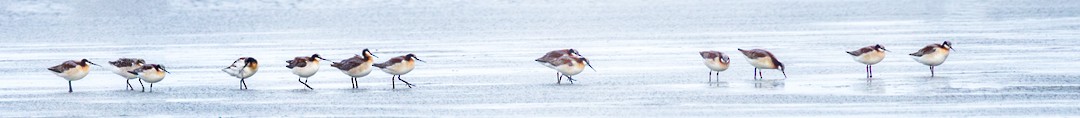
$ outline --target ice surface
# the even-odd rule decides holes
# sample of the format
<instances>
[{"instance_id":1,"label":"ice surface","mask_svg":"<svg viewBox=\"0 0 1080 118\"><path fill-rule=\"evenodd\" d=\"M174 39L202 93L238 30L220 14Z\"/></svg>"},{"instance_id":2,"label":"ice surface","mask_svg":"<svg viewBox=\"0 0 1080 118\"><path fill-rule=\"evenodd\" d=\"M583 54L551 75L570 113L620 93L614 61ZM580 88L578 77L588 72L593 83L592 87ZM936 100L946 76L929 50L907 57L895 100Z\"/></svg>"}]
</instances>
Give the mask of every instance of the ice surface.
<instances>
[{"instance_id":1,"label":"ice surface","mask_svg":"<svg viewBox=\"0 0 1080 118\"><path fill-rule=\"evenodd\" d=\"M47 117L86 116L171 116L175 117L262 116L479 117L805 117L809 116L828 117L1043 117L1080 115L1080 79L1080 47L1080 1L1060 0L1034 1L925 0L867 1L859 0L763 0L741 1L693 0L682 1L638 0L564 0L542 1L493 0L459 1L449 0L327 1L275 0L249 1L209 0L127 1L0 1L0 66L0 105L0 117L42 116ZM360 53L363 48L372 48L379 61L413 52L426 61L404 77L418 88L390 90L390 75L378 71L359 79L361 89L350 89L348 77L327 64L309 81L314 90L306 90L284 66L287 59L316 53L335 61ZM120 57L144 58L149 63L163 64L172 72L149 93L126 91L122 78L98 66L85 79L73 82L75 93L67 93L64 81L44 69L64 61L85 58L103 65ZM590 59L597 71L585 70L574 85L555 85L554 71L532 62L546 51L573 47ZM764 70L766 80L751 80L752 68L736 48L763 48L771 51L787 66L788 79L783 79L777 70ZM908 55L925 45L950 40L957 49L942 66L937 67L937 77L930 78L928 67L913 61ZM862 66L844 52L879 43L891 51L884 61L874 66L875 79L865 80ZM239 90L238 80L219 71L241 56L256 57L261 64L260 72L247 81L250 90ZM715 49L732 56L732 68L720 74L721 82L707 83L707 71L696 52Z\"/></svg>"}]
</instances>

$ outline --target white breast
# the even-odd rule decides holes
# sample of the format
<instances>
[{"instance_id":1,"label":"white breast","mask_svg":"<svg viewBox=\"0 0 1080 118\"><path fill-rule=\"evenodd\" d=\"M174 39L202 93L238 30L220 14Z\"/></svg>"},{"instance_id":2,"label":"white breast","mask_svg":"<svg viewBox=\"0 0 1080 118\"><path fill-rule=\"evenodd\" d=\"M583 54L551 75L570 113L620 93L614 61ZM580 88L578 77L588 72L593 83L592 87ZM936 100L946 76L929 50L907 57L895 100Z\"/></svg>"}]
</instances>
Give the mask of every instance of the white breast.
<instances>
[{"instance_id":1,"label":"white breast","mask_svg":"<svg viewBox=\"0 0 1080 118\"><path fill-rule=\"evenodd\" d=\"M412 70L414 69L414 64L413 62L403 61L404 62L394 64L386 68L381 69L382 71L395 75L402 75L406 74Z\"/></svg>"},{"instance_id":2,"label":"white breast","mask_svg":"<svg viewBox=\"0 0 1080 118\"><path fill-rule=\"evenodd\" d=\"M314 75L319 69L319 65L318 61L309 61L305 67L294 67L292 70L293 73L301 77L302 77L306 78Z\"/></svg>"},{"instance_id":3,"label":"white breast","mask_svg":"<svg viewBox=\"0 0 1080 118\"><path fill-rule=\"evenodd\" d=\"M753 59L747 59L748 63L749 63L753 66L760 69L777 69L773 62L771 57L759 57L761 58Z\"/></svg>"},{"instance_id":4,"label":"white breast","mask_svg":"<svg viewBox=\"0 0 1080 118\"><path fill-rule=\"evenodd\" d=\"M949 54L949 51L940 48L936 48L936 50L934 53L926 54L920 57L914 57L916 61L929 66L936 66L940 65L945 61Z\"/></svg>"},{"instance_id":5,"label":"white breast","mask_svg":"<svg viewBox=\"0 0 1080 118\"><path fill-rule=\"evenodd\" d=\"M252 76L256 73L257 73L258 70L254 68L250 67L246 67L248 68L244 68L243 75L241 78L247 78Z\"/></svg>"},{"instance_id":6,"label":"white breast","mask_svg":"<svg viewBox=\"0 0 1080 118\"><path fill-rule=\"evenodd\" d=\"M55 74L69 81L75 81L79 80L83 78L87 75L89 71L89 67L82 66L78 66L75 68L70 68L69 70L61 72L62 73L57 73Z\"/></svg>"},{"instance_id":7,"label":"white breast","mask_svg":"<svg viewBox=\"0 0 1080 118\"><path fill-rule=\"evenodd\" d=\"M242 74L241 71L241 67L244 67L244 63L234 63L233 66L231 66L227 68L222 69L222 71L230 75L231 76L239 78L247 78L253 76L257 71L257 69L250 67L243 68Z\"/></svg>"},{"instance_id":8,"label":"white breast","mask_svg":"<svg viewBox=\"0 0 1080 118\"><path fill-rule=\"evenodd\" d=\"M722 63L720 60L716 59L704 59L704 63L707 67L713 71L723 71L727 69L728 69L728 64Z\"/></svg>"},{"instance_id":9,"label":"white breast","mask_svg":"<svg viewBox=\"0 0 1080 118\"><path fill-rule=\"evenodd\" d=\"M363 64L362 64L357 67L352 68L346 71L342 71L346 74L352 77L362 77L367 75L371 72L373 63L371 62L367 62Z\"/></svg>"},{"instance_id":10,"label":"white breast","mask_svg":"<svg viewBox=\"0 0 1080 118\"><path fill-rule=\"evenodd\" d=\"M576 61L572 63L575 66L570 66L570 64L565 64L557 66L556 67L555 69L561 73L565 75L572 76L581 73L585 68L585 67L584 63L577 63Z\"/></svg>"},{"instance_id":11,"label":"white breast","mask_svg":"<svg viewBox=\"0 0 1080 118\"><path fill-rule=\"evenodd\" d=\"M165 72L161 71L153 70L145 70L144 72L139 74L138 77L142 79L145 82L152 83L156 83L162 81L165 76Z\"/></svg>"},{"instance_id":12,"label":"white breast","mask_svg":"<svg viewBox=\"0 0 1080 118\"><path fill-rule=\"evenodd\" d=\"M857 56L854 57L854 60L861 63L869 65L873 65L882 61L885 56L885 53L881 51L870 51L872 52L865 53L861 55Z\"/></svg>"}]
</instances>

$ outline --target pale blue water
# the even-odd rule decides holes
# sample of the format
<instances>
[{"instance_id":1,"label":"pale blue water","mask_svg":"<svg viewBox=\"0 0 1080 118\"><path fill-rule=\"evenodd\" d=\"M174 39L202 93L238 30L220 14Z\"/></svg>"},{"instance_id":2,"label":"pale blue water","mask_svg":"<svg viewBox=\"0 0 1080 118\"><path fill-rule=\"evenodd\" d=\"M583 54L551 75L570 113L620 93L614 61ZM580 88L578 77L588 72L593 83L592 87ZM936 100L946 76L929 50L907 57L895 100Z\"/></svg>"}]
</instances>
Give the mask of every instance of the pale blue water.
<instances>
[{"instance_id":1,"label":"pale blue water","mask_svg":"<svg viewBox=\"0 0 1080 118\"><path fill-rule=\"evenodd\" d=\"M494 117L844 117L1031 117L1076 116L1080 95L1079 66L1080 1L987 1L965 0L926 1L837 1L815 0L703 1L517 1L497 0L475 1L219 1L213 0L171 1L0 1L0 66L0 98L0 117L45 116L172 116L176 117L255 116ZM428 62L403 77L418 88L390 90L389 75L377 70L359 80L362 89L350 90L348 77L326 64L310 81L314 91L306 90L285 67L284 59L318 53L335 62L358 53L365 48L373 49L380 61L412 52ZM136 57L166 66L173 73L155 87L155 93L124 91L123 79L97 66L86 79L74 81L75 93L66 93L66 82L44 69L64 61L84 58L102 64L120 57ZM574 78L580 80L573 85L555 85L554 71L531 61L549 50L575 48L592 61L597 71L587 70ZM771 51L788 66L786 80L775 70L765 70L766 81L751 80L752 69L735 49L763 48ZM937 77L930 79L928 67L913 61L906 55L926 45L951 40L956 49L944 65L937 67ZM875 79L865 80L862 66L844 52L872 44L882 44L891 51L883 62L875 66ZM251 90L238 90L238 80L218 71L242 55L258 58L262 69L247 83ZM732 57L732 68L720 74L723 82L707 83L707 71L696 52L706 50L720 50Z\"/></svg>"}]
</instances>

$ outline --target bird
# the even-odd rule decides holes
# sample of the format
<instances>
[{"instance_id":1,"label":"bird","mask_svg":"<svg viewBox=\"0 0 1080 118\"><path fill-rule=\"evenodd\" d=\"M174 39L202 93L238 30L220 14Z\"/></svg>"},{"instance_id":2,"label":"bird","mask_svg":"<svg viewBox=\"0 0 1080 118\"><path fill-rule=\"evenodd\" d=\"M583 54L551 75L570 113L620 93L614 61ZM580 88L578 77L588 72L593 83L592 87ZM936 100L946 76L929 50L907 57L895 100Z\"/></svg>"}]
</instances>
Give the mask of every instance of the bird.
<instances>
[{"instance_id":1,"label":"bird","mask_svg":"<svg viewBox=\"0 0 1080 118\"><path fill-rule=\"evenodd\" d=\"M866 65L867 78L871 78L873 77L872 72L872 65L876 64L883 60L883 59L886 55L886 51L889 51L883 47L883 46L879 44L869 46L865 47L852 51L845 52L853 56L855 61L862 63Z\"/></svg>"},{"instance_id":2,"label":"bird","mask_svg":"<svg viewBox=\"0 0 1080 118\"><path fill-rule=\"evenodd\" d=\"M702 57L704 60L704 64L710 69L709 74L709 82L712 82L712 78L713 72L716 72L717 81L719 81L719 73L728 69L730 61L729 57L718 51L713 51L709 50L711 51L703 51L699 52Z\"/></svg>"},{"instance_id":3,"label":"bird","mask_svg":"<svg viewBox=\"0 0 1080 118\"><path fill-rule=\"evenodd\" d=\"M73 92L71 84L72 81L76 81L81 79L88 75L89 71L89 65L87 64L98 66L97 64L93 63L86 59L83 59L79 61L72 60L66 61L58 65L48 68L47 69L53 72L58 76L69 81L68 83L69 87L69 93Z\"/></svg>"},{"instance_id":4,"label":"bird","mask_svg":"<svg viewBox=\"0 0 1080 118\"><path fill-rule=\"evenodd\" d=\"M595 68L591 67L591 62L586 58L574 55L565 55L553 60L547 61L545 66L554 66L553 70L554 69L560 73L561 73L561 76L566 77L568 81L572 83L577 80L572 78L572 76L581 73L584 69L587 66L595 71ZM561 77L560 77L556 84L561 84Z\"/></svg>"},{"instance_id":5,"label":"bird","mask_svg":"<svg viewBox=\"0 0 1080 118\"><path fill-rule=\"evenodd\" d=\"M415 65L415 61L427 62L417 58L415 55L410 53L410 54L405 55L392 58L382 63L373 64L372 66L380 68L382 71L393 75L391 79L392 83L392 89L396 89L396 86L394 86L394 78L403 82L410 88L414 87L415 85L408 82L402 79L401 80L401 75L407 74L409 72L414 69Z\"/></svg>"},{"instance_id":6,"label":"bird","mask_svg":"<svg viewBox=\"0 0 1080 118\"><path fill-rule=\"evenodd\" d=\"M248 78L254 75L258 70L258 63L256 59L252 57L241 57L236 60L229 66L222 69L222 71L232 76L237 78L240 79L241 89L240 87L241 90L245 89L249 89L248 88L245 81L247 77Z\"/></svg>"},{"instance_id":7,"label":"bird","mask_svg":"<svg viewBox=\"0 0 1080 118\"><path fill-rule=\"evenodd\" d=\"M577 50L570 48L572 49L562 49L550 51L541 57L534 60L535 61L545 66L546 67L553 69L557 69L557 65L553 65L549 62L554 62L559 60L561 57L571 55L575 55L579 57L582 57ZM558 71L556 71L557 79L557 84L561 84L561 80L564 75L562 74Z\"/></svg>"},{"instance_id":8,"label":"bird","mask_svg":"<svg viewBox=\"0 0 1080 118\"><path fill-rule=\"evenodd\" d=\"M763 80L763 76L761 73L760 69L777 69L781 71L786 79L787 78L785 70L785 66L779 61L776 58L773 54L765 50L761 49L750 49L752 50L737 49L741 52L746 56L748 63L755 67L755 79L759 79L758 76Z\"/></svg>"},{"instance_id":9,"label":"bird","mask_svg":"<svg viewBox=\"0 0 1080 118\"><path fill-rule=\"evenodd\" d=\"M372 67L374 63L374 57L378 57L371 53L369 49L363 49L362 55L355 55L351 58L343 60L340 62L335 62L330 66L337 68L347 75L351 77L352 86L355 90L355 88L359 88L357 78L366 76L371 73Z\"/></svg>"},{"instance_id":10,"label":"bird","mask_svg":"<svg viewBox=\"0 0 1080 118\"><path fill-rule=\"evenodd\" d=\"M953 48L950 41L945 41L941 44L930 44L921 49L916 52L909 54L909 55L913 56L914 60L925 65L930 66L931 73L931 77L934 77L934 67L942 64L947 58L950 52Z\"/></svg>"},{"instance_id":11,"label":"bird","mask_svg":"<svg viewBox=\"0 0 1080 118\"><path fill-rule=\"evenodd\" d=\"M298 81L303 84L309 89L313 90L314 89L307 84L307 78L314 75L319 69L319 60L316 59L330 61L321 57L317 54L313 54L313 55L309 57L299 56L301 57L296 57L292 60L287 60L288 65L285 67L292 69L292 73L299 76ZM300 81L299 78L305 78L305 81Z\"/></svg>"},{"instance_id":12,"label":"bird","mask_svg":"<svg viewBox=\"0 0 1080 118\"><path fill-rule=\"evenodd\" d=\"M130 80L136 79L137 75L128 72L128 71L132 71L141 67L146 62L142 59L136 58L119 58L118 60L114 61L109 61L110 64L117 67L112 69L112 72L118 75L127 79L127 86L130 90L134 90L132 85L130 84ZM140 82L141 87L142 83Z\"/></svg>"},{"instance_id":13,"label":"bird","mask_svg":"<svg viewBox=\"0 0 1080 118\"><path fill-rule=\"evenodd\" d=\"M144 82L150 83L150 92L153 92L153 84L162 81L166 75L166 73L171 73L166 70L162 65L158 64L145 64L139 68L132 71L129 71L129 73L137 75L140 80ZM142 92L146 92L146 88L142 88Z\"/></svg>"}]
</instances>

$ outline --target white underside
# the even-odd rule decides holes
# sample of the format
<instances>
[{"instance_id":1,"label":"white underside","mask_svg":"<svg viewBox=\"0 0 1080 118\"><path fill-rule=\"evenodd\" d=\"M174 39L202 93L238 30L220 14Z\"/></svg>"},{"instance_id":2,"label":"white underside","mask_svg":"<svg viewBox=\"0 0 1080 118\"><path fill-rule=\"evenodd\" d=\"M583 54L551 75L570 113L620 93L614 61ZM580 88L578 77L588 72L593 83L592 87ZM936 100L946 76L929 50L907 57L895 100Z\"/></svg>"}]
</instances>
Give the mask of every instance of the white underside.
<instances>
[{"instance_id":1,"label":"white underside","mask_svg":"<svg viewBox=\"0 0 1080 118\"><path fill-rule=\"evenodd\" d=\"M721 62L721 61L714 59L704 59L704 63L707 67L713 71L723 71L727 70L729 65Z\"/></svg>"},{"instance_id":2,"label":"white underside","mask_svg":"<svg viewBox=\"0 0 1080 118\"><path fill-rule=\"evenodd\" d=\"M936 49L938 50L934 53L926 54L920 57L913 57L916 61L929 66L937 66L942 64L946 59L948 57L949 51L941 49Z\"/></svg>"},{"instance_id":3,"label":"white underside","mask_svg":"<svg viewBox=\"0 0 1080 118\"><path fill-rule=\"evenodd\" d=\"M372 71L373 65L372 67L373 63L371 62L367 62L363 64L362 64L357 67L352 68L346 71L343 71L343 73L352 77L362 77L368 75Z\"/></svg>"},{"instance_id":4,"label":"white underside","mask_svg":"<svg viewBox=\"0 0 1080 118\"><path fill-rule=\"evenodd\" d=\"M86 70L79 70L77 66L76 68L72 68L68 70L61 73L55 73L56 75L61 77L69 81L76 81L81 79L88 75L88 69Z\"/></svg>"},{"instance_id":5,"label":"white underside","mask_svg":"<svg viewBox=\"0 0 1080 118\"><path fill-rule=\"evenodd\" d=\"M387 73L395 75L402 75L406 74L415 68L413 67L415 66L410 66L405 63L407 63L409 62L401 62L382 69L381 70Z\"/></svg>"},{"instance_id":6,"label":"white underside","mask_svg":"<svg viewBox=\"0 0 1080 118\"><path fill-rule=\"evenodd\" d=\"M564 65L556 66L555 69L564 75L571 76L575 75L580 73L585 69L584 66L569 66L569 64ZM583 63L576 63L573 65L580 65Z\"/></svg>"},{"instance_id":7,"label":"white underside","mask_svg":"<svg viewBox=\"0 0 1080 118\"><path fill-rule=\"evenodd\" d=\"M239 79L242 78L247 78L253 76L257 71L257 69L254 69L249 67L244 69L241 74L241 70L239 68L240 66L244 66L242 65L241 65L237 67L231 67L223 69L221 70L224 72L230 75Z\"/></svg>"},{"instance_id":8,"label":"white underside","mask_svg":"<svg viewBox=\"0 0 1080 118\"><path fill-rule=\"evenodd\" d=\"M544 65L544 66L552 69L556 69L556 66L551 64L552 63L538 62L539 64Z\"/></svg>"},{"instance_id":9,"label":"white underside","mask_svg":"<svg viewBox=\"0 0 1080 118\"><path fill-rule=\"evenodd\" d=\"M747 59L748 63L749 63L753 66L759 69L777 69L775 65L773 64L772 59L771 57L760 57L762 58L754 59Z\"/></svg>"},{"instance_id":10,"label":"white underside","mask_svg":"<svg viewBox=\"0 0 1080 118\"><path fill-rule=\"evenodd\" d=\"M854 59L855 61L868 65L873 65L878 63L883 60L884 56L885 58L885 53L880 51L873 51L857 56L855 56Z\"/></svg>"},{"instance_id":11,"label":"white underside","mask_svg":"<svg viewBox=\"0 0 1080 118\"><path fill-rule=\"evenodd\" d=\"M295 74L301 77L306 78L314 75L319 70L319 66L318 63L309 63L304 67L294 67L292 70L293 74Z\"/></svg>"},{"instance_id":12,"label":"white underside","mask_svg":"<svg viewBox=\"0 0 1080 118\"><path fill-rule=\"evenodd\" d=\"M128 71L134 71L132 70L139 69L137 68L142 66L133 66L131 67L123 67L113 68L111 71L116 74L127 79L133 79L137 78L137 75L131 73Z\"/></svg>"},{"instance_id":13,"label":"white underside","mask_svg":"<svg viewBox=\"0 0 1080 118\"><path fill-rule=\"evenodd\" d=\"M161 81L165 77L165 73L161 71L149 70L144 71L144 72L139 74L138 77L142 79L142 81L149 83L156 83Z\"/></svg>"}]
</instances>

